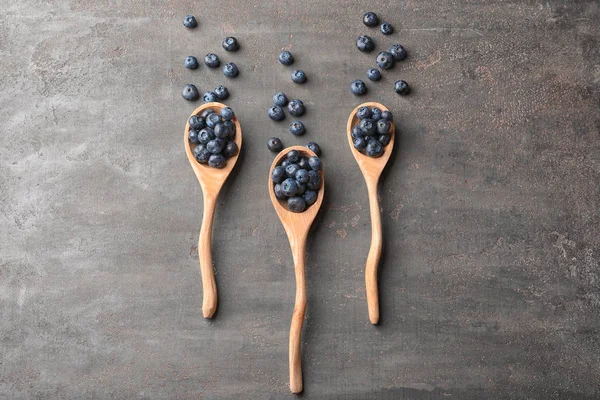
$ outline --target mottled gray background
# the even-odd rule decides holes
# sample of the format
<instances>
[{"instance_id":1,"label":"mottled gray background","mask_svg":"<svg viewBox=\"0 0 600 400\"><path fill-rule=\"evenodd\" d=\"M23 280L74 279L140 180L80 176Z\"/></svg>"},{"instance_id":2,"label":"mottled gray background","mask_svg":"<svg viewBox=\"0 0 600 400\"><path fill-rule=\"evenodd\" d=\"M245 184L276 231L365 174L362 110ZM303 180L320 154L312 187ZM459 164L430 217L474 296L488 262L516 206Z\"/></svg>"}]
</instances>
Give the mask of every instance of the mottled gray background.
<instances>
[{"instance_id":1,"label":"mottled gray background","mask_svg":"<svg viewBox=\"0 0 600 400\"><path fill-rule=\"evenodd\" d=\"M303 339L304 386L306 399L600 399L600 214L600 10L598 1L407 0L370 2L317 0L264 2L123 1L1 1L0 28L0 399L291 399L288 389L288 333L295 288L290 250L265 188L271 158L264 141L276 134L289 146L315 139L322 145L327 178L326 199L308 242L308 310ZM182 135L186 118L197 105L181 100L181 87L191 81L204 91L225 83L244 131L243 155L221 196L215 222L214 253L220 298L217 318L207 322L201 315L201 286L196 245L201 216L201 191L184 154ZM348 148L345 130L348 113L363 100L380 100L394 111L401 133L394 156L380 186L385 246L381 269L382 324L376 328L368 323L362 273L371 235L366 188ZM353 45L356 35L372 34L380 51L399 41L407 47L411 58L386 74L380 83L368 83L370 93L361 100L349 94L349 82L364 76L376 56L359 53ZM307 103L307 135L297 140L286 131L291 118L279 124L266 119L272 95L280 90ZM241 76L231 81L214 69L184 70L183 57L211 51L240 66ZM302 87L289 82L290 71L275 60L282 47L291 49L310 80ZM361 25L362 13L371 9L394 25L397 33L388 38ZM227 34L238 36L243 50L231 55L219 47ZM403 99L392 92L393 82L401 77L412 84L413 94ZM186 12L198 16L200 28L189 32L181 24Z\"/></svg>"}]
</instances>

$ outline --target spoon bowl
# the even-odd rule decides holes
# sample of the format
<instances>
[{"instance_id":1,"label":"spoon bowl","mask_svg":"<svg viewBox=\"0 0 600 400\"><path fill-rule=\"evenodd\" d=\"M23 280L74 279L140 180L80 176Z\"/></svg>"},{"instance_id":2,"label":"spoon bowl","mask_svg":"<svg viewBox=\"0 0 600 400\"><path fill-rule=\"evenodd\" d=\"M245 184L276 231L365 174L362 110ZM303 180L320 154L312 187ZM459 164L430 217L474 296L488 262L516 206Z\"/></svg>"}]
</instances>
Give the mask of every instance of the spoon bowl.
<instances>
[{"instance_id":1,"label":"spoon bowl","mask_svg":"<svg viewBox=\"0 0 600 400\"><path fill-rule=\"evenodd\" d=\"M390 134L391 139L387 146L384 147L383 153L380 157L374 158L362 153L354 148L353 141L351 134L352 128L360 122L356 115L359 108L366 106L370 108L376 107L383 111L389 110L383 104L375 102L366 102L356 107L352 112L349 117L347 125L347 135L351 151L364 177L367 186L370 206L372 237L370 248L366 263L365 276L368 309L370 322L376 325L379 321L379 307L377 277L377 270L382 248L382 232L380 211L377 193L378 182L382 172L386 165L391 155L395 141L395 123L393 123Z\"/></svg>"},{"instance_id":2,"label":"spoon bowl","mask_svg":"<svg viewBox=\"0 0 600 400\"><path fill-rule=\"evenodd\" d=\"M203 289L203 302L202 309L204 318L211 318L215 313L217 306L217 291L213 268L211 247L212 237L212 229L217 198L224 183L236 164L242 145L242 132L239 120L235 116L232 121L235 126L235 142L238 148L238 154L228 159L224 167L220 169L201 164L195 159L188 137L189 125L189 117L185 127L184 138L186 155L202 189L203 195L203 216L198 245L199 258ZM201 113L210 107L217 112L228 106L218 102L210 102L196 108L190 117Z\"/></svg>"}]
</instances>

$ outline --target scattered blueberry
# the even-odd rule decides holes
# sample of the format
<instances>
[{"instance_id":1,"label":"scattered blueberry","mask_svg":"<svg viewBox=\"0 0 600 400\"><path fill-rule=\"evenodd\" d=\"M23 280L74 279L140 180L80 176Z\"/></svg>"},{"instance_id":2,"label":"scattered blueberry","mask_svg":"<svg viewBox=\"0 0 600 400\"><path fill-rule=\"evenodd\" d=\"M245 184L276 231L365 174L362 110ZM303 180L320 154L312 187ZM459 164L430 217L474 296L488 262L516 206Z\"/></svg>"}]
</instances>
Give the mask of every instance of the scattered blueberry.
<instances>
[{"instance_id":1,"label":"scattered blueberry","mask_svg":"<svg viewBox=\"0 0 600 400\"><path fill-rule=\"evenodd\" d=\"M350 88L351 93L358 96L363 95L367 92L367 88L365 84L362 80L356 80L351 83Z\"/></svg>"},{"instance_id":2,"label":"scattered blueberry","mask_svg":"<svg viewBox=\"0 0 600 400\"><path fill-rule=\"evenodd\" d=\"M223 49L230 52L234 52L238 50L239 49L239 45L237 39L234 37L227 37L223 40L222 45Z\"/></svg>"},{"instance_id":3,"label":"scattered blueberry","mask_svg":"<svg viewBox=\"0 0 600 400\"><path fill-rule=\"evenodd\" d=\"M200 131L198 136L199 140L200 143L205 145L216 137L212 128L206 127Z\"/></svg>"},{"instance_id":4,"label":"scattered blueberry","mask_svg":"<svg viewBox=\"0 0 600 400\"><path fill-rule=\"evenodd\" d=\"M279 152L283 149L283 145L281 140L277 137L273 137L268 140L267 145L268 149L273 152Z\"/></svg>"},{"instance_id":5,"label":"scattered blueberry","mask_svg":"<svg viewBox=\"0 0 600 400\"><path fill-rule=\"evenodd\" d=\"M353 143L354 148L355 148L358 150L362 150L367 146L367 142L365 138L364 137L360 137L354 138Z\"/></svg>"},{"instance_id":6,"label":"scattered blueberry","mask_svg":"<svg viewBox=\"0 0 600 400\"><path fill-rule=\"evenodd\" d=\"M403 46L399 44L396 44L391 47L389 52L391 53L395 61L402 61L406 59L407 57L407 52Z\"/></svg>"},{"instance_id":7,"label":"scattered blueberry","mask_svg":"<svg viewBox=\"0 0 600 400\"><path fill-rule=\"evenodd\" d=\"M229 107L224 107L223 109L222 107L220 114L223 120L227 121L231 121L234 117L235 115L233 110Z\"/></svg>"},{"instance_id":8,"label":"scattered blueberry","mask_svg":"<svg viewBox=\"0 0 600 400\"><path fill-rule=\"evenodd\" d=\"M369 80L374 81L379 81L381 78L381 73L378 69L374 68L372 68L367 71L367 76Z\"/></svg>"},{"instance_id":9,"label":"scattered blueberry","mask_svg":"<svg viewBox=\"0 0 600 400\"><path fill-rule=\"evenodd\" d=\"M393 115L390 111L386 110L383 110L381 114L381 119L387 120L391 122L393 122Z\"/></svg>"},{"instance_id":10,"label":"scattered blueberry","mask_svg":"<svg viewBox=\"0 0 600 400\"><path fill-rule=\"evenodd\" d=\"M279 58L279 62L284 65L288 66L293 64L294 63L294 59L292 53L288 51L284 51L280 53Z\"/></svg>"},{"instance_id":11,"label":"scattered blueberry","mask_svg":"<svg viewBox=\"0 0 600 400\"><path fill-rule=\"evenodd\" d=\"M286 175L285 167L281 166L277 166L272 170L271 174L271 178L273 182L277 183L281 183L285 179Z\"/></svg>"},{"instance_id":12,"label":"scattered blueberry","mask_svg":"<svg viewBox=\"0 0 600 400\"><path fill-rule=\"evenodd\" d=\"M291 77L293 82L299 84L305 83L307 79L305 74L304 71L300 70L294 70L292 73Z\"/></svg>"},{"instance_id":13,"label":"scattered blueberry","mask_svg":"<svg viewBox=\"0 0 600 400\"><path fill-rule=\"evenodd\" d=\"M393 67L394 65L394 58L392 54L388 52L384 51L383 51L378 54L378 55L376 59L376 63L379 68L385 69L389 69Z\"/></svg>"},{"instance_id":14,"label":"scattered blueberry","mask_svg":"<svg viewBox=\"0 0 600 400\"><path fill-rule=\"evenodd\" d=\"M363 119L367 119L371 118L372 114L371 109L370 109L366 106L362 106L357 110L356 117L362 120Z\"/></svg>"},{"instance_id":15,"label":"scattered blueberry","mask_svg":"<svg viewBox=\"0 0 600 400\"><path fill-rule=\"evenodd\" d=\"M311 170L308 172L309 176L309 180L307 184L306 183L306 188L312 190L317 190L320 188L322 181L320 174L316 171L315 170Z\"/></svg>"},{"instance_id":16,"label":"scattered blueberry","mask_svg":"<svg viewBox=\"0 0 600 400\"><path fill-rule=\"evenodd\" d=\"M214 89L215 96L216 95L218 100L225 100L230 97L228 96L230 95L227 88L221 84Z\"/></svg>"},{"instance_id":17,"label":"scattered blueberry","mask_svg":"<svg viewBox=\"0 0 600 400\"><path fill-rule=\"evenodd\" d=\"M365 136L370 136L375 134L376 130L376 126L373 120L369 119L364 119L360 121L359 126L360 129Z\"/></svg>"},{"instance_id":18,"label":"scattered blueberry","mask_svg":"<svg viewBox=\"0 0 600 400\"><path fill-rule=\"evenodd\" d=\"M283 107L285 107L288 103L288 99L286 95L282 92L277 92L273 97L273 103L278 106Z\"/></svg>"},{"instance_id":19,"label":"scattered blueberry","mask_svg":"<svg viewBox=\"0 0 600 400\"><path fill-rule=\"evenodd\" d=\"M184 67L190 69L196 69L200 66L199 65L197 58L193 56L187 56L184 61Z\"/></svg>"},{"instance_id":20,"label":"scattered blueberry","mask_svg":"<svg viewBox=\"0 0 600 400\"><path fill-rule=\"evenodd\" d=\"M300 168L297 164L293 163L289 163L285 168L286 173L286 177L295 179L295 176L298 171Z\"/></svg>"},{"instance_id":21,"label":"scattered blueberry","mask_svg":"<svg viewBox=\"0 0 600 400\"><path fill-rule=\"evenodd\" d=\"M275 184L274 189L275 196L279 199L283 200L287 198L281 189L281 185L282 184L279 183Z\"/></svg>"},{"instance_id":22,"label":"scattered blueberry","mask_svg":"<svg viewBox=\"0 0 600 400\"><path fill-rule=\"evenodd\" d=\"M186 84L182 90L182 94L183 98L189 101L194 101L198 100L199 96L200 96L198 90L195 85L191 84Z\"/></svg>"},{"instance_id":23,"label":"scattered blueberry","mask_svg":"<svg viewBox=\"0 0 600 400\"><path fill-rule=\"evenodd\" d=\"M298 189L298 184L295 179L290 178L286 178L281 184L281 189L284 194L289 197L293 196L297 193Z\"/></svg>"},{"instance_id":24,"label":"scattered blueberry","mask_svg":"<svg viewBox=\"0 0 600 400\"><path fill-rule=\"evenodd\" d=\"M217 55L213 53L209 53L205 55L204 60L205 65L211 68L216 68L220 66L220 61Z\"/></svg>"},{"instance_id":25,"label":"scattered blueberry","mask_svg":"<svg viewBox=\"0 0 600 400\"><path fill-rule=\"evenodd\" d=\"M224 167L226 163L226 158L221 154L213 154L209 157L208 164L210 167L219 169Z\"/></svg>"},{"instance_id":26,"label":"scattered blueberry","mask_svg":"<svg viewBox=\"0 0 600 400\"><path fill-rule=\"evenodd\" d=\"M194 115L190 117L189 122L190 127L195 130L199 130L205 127L205 123L203 119L196 115Z\"/></svg>"},{"instance_id":27,"label":"scattered blueberry","mask_svg":"<svg viewBox=\"0 0 600 400\"><path fill-rule=\"evenodd\" d=\"M356 40L356 45L360 52L370 52L375 49L375 44L372 38L366 35L360 35Z\"/></svg>"},{"instance_id":28,"label":"scattered blueberry","mask_svg":"<svg viewBox=\"0 0 600 400\"><path fill-rule=\"evenodd\" d=\"M317 171L321 170L322 166L322 164L319 157L315 156L313 156L308 159L308 161L309 165L312 170Z\"/></svg>"},{"instance_id":29,"label":"scattered blueberry","mask_svg":"<svg viewBox=\"0 0 600 400\"><path fill-rule=\"evenodd\" d=\"M230 158L234 156L238 153L238 147L236 143L232 141L229 141L225 147L224 151L223 149L223 154L226 158Z\"/></svg>"},{"instance_id":30,"label":"scattered blueberry","mask_svg":"<svg viewBox=\"0 0 600 400\"><path fill-rule=\"evenodd\" d=\"M374 139L370 139L368 142L367 146L365 151L368 156L373 157L380 157L383 152L383 147L381 143L378 140Z\"/></svg>"},{"instance_id":31,"label":"scattered blueberry","mask_svg":"<svg viewBox=\"0 0 600 400\"><path fill-rule=\"evenodd\" d=\"M306 144L306 147L309 149L318 156L322 155L321 154L321 150L320 147L317 142L311 141Z\"/></svg>"},{"instance_id":32,"label":"scattered blueberry","mask_svg":"<svg viewBox=\"0 0 600 400\"><path fill-rule=\"evenodd\" d=\"M285 115L281 107L277 106L271 106L273 107L269 108L268 113L269 118L275 121L280 121L284 119Z\"/></svg>"},{"instance_id":33,"label":"scattered blueberry","mask_svg":"<svg viewBox=\"0 0 600 400\"><path fill-rule=\"evenodd\" d=\"M306 208L306 203L303 197L297 196L293 196L288 199L287 204L290 211L297 213L303 212Z\"/></svg>"},{"instance_id":34,"label":"scattered blueberry","mask_svg":"<svg viewBox=\"0 0 600 400\"><path fill-rule=\"evenodd\" d=\"M374 106L371 110L372 115L371 118L375 123L377 121L382 118L381 117L382 112L379 108L375 107Z\"/></svg>"},{"instance_id":35,"label":"scattered blueberry","mask_svg":"<svg viewBox=\"0 0 600 400\"><path fill-rule=\"evenodd\" d=\"M395 82L394 87L395 92L400 95L406 95L410 92L410 88L407 82L403 80L399 80Z\"/></svg>"},{"instance_id":36,"label":"scattered blueberry","mask_svg":"<svg viewBox=\"0 0 600 400\"><path fill-rule=\"evenodd\" d=\"M287 161L288 159L290 163L296 163L300 160L301 156L301 154L296 150L290 150L287 154Z\"/></svg>"},{"instance_id":37,"label":"scattered blueberry","mask_svg":"<svg viewBox=\"0 0 600 400\"><path fill-rule=\"evenodd\" d=\"M188 132L188 138L191 144L199 144L200 142L198 136L199 131L192 129L191 128Z\"/></svg>"},{"instance_id":38,"label":"scattered blueberry","mask_svg":"<svg viewBox=\"0 0 600 400\"><path fill-rule=\"evenodd\" d=\"M293 121L290 126L290 131L293 135L298 136L304 135L305 131L305 127L301 121Z\"/></svg>"},{"instance_id":39,"label":"scattered blueberry","mask_svg":"<svg viewBox=\"0 0 600 400\"><path fill-rule=\"evenodd\" d=\"M296 116L297 117L301 116L305 113L305 109L304 105L302 101L297 99L293 99L295 100L291 100L288 104L288 111L292 116Z\"/></svg>"},{"instance_id":40,"label":"scattered blueberry","mask_svg":"<svg viewBox=\"0 0 600 400\"><path fill-rule=\"evenodd\" d=\"M298 169L294 177L299 183L307 183L309 179L308 171L305 169Z\"/></svg>"},{"instance_id":41,"label":"scattered blueberry","mask_svg":"<svg viewBox=\"0 0 600 400\"><path fill-rule=\"evenodd\" d=\"M219 114L213 113L212 113L208 115L205 121L207 126L214 129L214 128L218 123L222 122L222 118Z\"/></svg>"},{"instance_id":42,"label":"scattered blueberry","mask_svg":"<svg viewBox=\"0 0 600 400\"><path fill-rule=\"evenodd\" d=\"M228 63L224 65L222 70L224 75L228 77L233 77L231 78L238 76L239 72L238 68L235 63Z\"/></svg>"},{"instance_id":43,"label":"scattered blueberry","mask_svg":"<svg viewBox=\"0 0 600 400\"><path fill-rule=\"evenodd\" d=\"M389 135L391 132L391 125L390 121L389 121L381 119L376 122L377 129L377 134L382 135Z\"/></svg>"},{"instance_id":44,"label":"scattered blueberry","mask_svg":"<svg viewBox=\"0 0 600 400\"><path fill-rule=\"evenodd\" d=\"M380 135L378 138L379 142L384 146L387 146L389 143L391 139L391 135Z\"/></svg>"},{"instance_id":45,"label":"scattered blueberry","mask_svg":"<svg viewBox=\"0 0 600 400\"><path fill-rule=\"evenodd\" d=\"M207 164L211 155L211 154L208 150L204 145L198 145L194 150L194 154L197 161L201 164Z\"/></svg>"},{"instance_id":46,"label":"scattered blueberry","mask_svg":"<svg viewBox=\"0 0 600 400\"><path fill-rule=\"evenodd\" d=\"M380 32L385 35L391 35L393 32L393 28L390 23L385 22L380 25Z\"/></svg>"},{"instance_id":47,"label":"scattered blueberry","mask_svg":"<svg viewBox=\"0 0 600 400\"><path fill-rule=\"evenodd\" d=\"M194 16L192 15L187 15L184 17L183 24L186 28L192 29L197 27L197 22Z\"/></svg>"},{"instance_id":48,"label":"scattered blueberry","mask_svg":"<svg viewBox=\"0 0 600 400\"><path fill-rule=\"evenodd\" d=\"M379 19L375 13L373 12L368 12L364 14L363 18L363 22L366 26L370 27L374 27L378 25L379 23Z\"/></svg>"},{"instance_id":49,"label":"scattered blueberry","mask_svg":"<svg viewBox=\"0 0 600 400\"><path fill-rule=\"evenodd\" d=\"M203 96L203 101L207 103L211 102L215 102L217 99L217 97L215 93L210 91L206 92L205 92Z\"/></svg>"}]
</instances>

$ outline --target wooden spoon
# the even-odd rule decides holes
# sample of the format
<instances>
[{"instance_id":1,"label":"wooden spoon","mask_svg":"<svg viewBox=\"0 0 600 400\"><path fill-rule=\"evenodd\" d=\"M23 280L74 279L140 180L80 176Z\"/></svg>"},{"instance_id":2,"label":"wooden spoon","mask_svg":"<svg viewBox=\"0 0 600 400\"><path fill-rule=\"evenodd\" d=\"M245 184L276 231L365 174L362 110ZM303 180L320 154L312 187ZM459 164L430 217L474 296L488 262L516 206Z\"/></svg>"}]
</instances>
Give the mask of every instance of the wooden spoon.
<instances>
[{"instance_id":1,"label":"wooden spoon","mask_svg":"<svg viewBox=\"0 0 600 400\"><path fill-rule=\"evenodd\" d=\"M366 106L370 108L377 107L383 111L388 109L382 104L375 102L367 102L356 107L350 115L347 126L347 134L350 147L354 157L362 172L367 185L370 207L372 235L371 245L367 259L365 275L368 309L370 322L376 325L379 321L379 307L377 277L377 270L382 248L382 231L379 204L377 194L377 187L380 176L385 166L389 159L393 149L395 138L395 127L392 123L391 135L391 139L388 145L384 147L383 154L377 158L370 157L362 153L354 148L351 133L352 127L360 122L356 115L360 107Z\"/></svg>"},{"instance_id":2,"label":"wooden spoon","mask_svg":"<svg viewBox=\"0 0 600 400\"><path fill-rule=\"evenodd\" d=\"M274 193L274 184L271 178L271 172L291 150L297 150L304 156L310 157L316 154L304 146L293 146L285 149L278 154L274 160L269 173L268 185L269 195L288 237L292 252L295 267L296 289L295 305L291 323L289 343L289 358L290 390L294 393L301 393L303 387L302 378L301 355L301 334L304 318L306 305L305 260L306 239L310 228L321 206L324 193L324 179L323 170L319 171L322 179L322 186L318 192L317 201L302 213L295 213L288 210L286 202L277 198Z\"/></svg>"},{"instance_id":3,"label":"wooden spoon","mask_svg":"<svg viewBox=\"0 0 600 400\"><path fill-rule=\"evenodd\" d=\"M211 318L217 309L217 291L213 269L211 247L213 222L217 198L222 187L237 161L242 144L242 131L238 120L235 116L233 120L236 131L234 142L238 145L238 154L227 160L226 165L221 169L214 168L198 163L194 156L188 139L189 123L189 117L185 129L184 141L187 157L194 171L202 189L204 202L202 223L199 237L198 248L203 289L203 302L202 309L204 318ZM210 102L197 108L192 115L198 115L208 107L218 112L227 105L217 102Z\"/></svg>"}]
</instances>

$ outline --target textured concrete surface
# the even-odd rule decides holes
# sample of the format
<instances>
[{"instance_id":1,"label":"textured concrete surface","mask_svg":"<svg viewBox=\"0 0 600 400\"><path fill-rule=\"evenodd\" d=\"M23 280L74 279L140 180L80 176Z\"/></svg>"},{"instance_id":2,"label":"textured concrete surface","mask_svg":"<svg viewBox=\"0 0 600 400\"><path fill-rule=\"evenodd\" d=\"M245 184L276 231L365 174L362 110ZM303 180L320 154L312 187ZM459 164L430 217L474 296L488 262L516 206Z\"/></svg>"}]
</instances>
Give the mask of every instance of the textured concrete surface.
<instances>
[{"instance_id":1,"label":"textured concrete surface","mask_svg":"<svg viewBox=\"0 0 600 400\"><path fill-rule=\"evenodd\" d=\"M272 159L265 146L266 138L277 134L289 145L315 140L323 145L328 197L308 243L308 305L303 348L306 399L598 399L600 383L600 11L598 1L380 1L373 9L397 28L389 39L361 25L361 15L373 6L359 1L196 2L188 1L3 1L0 21L0 399L132 398L147 399L288 399L287 345L294 290L292 261L285 235L266 193L267 172ZM195 105L181 100L181 86L192 81L203 91L226 83L244 131L244 149L238 166L221 196L215 222L214 253L220 296L219 312L213 322L201 318L201 287L196 246L201 214L201 192L184 154L182 137L185 120ZM363 277L370 232L366 187L344 139L347 115L361 100L379 100L394 110L402 137L380 187L385 243L381 272L382 325L376 328L368 324ZM407 47L411 58L389 72L360 100L347 93L351 80L364 77L374 58L354 49L354 37L371 33L381 50L398 41ZM281 90L308 103L307 134L302 140L291 137L285 124L276 124L265 118L272 94ZM226 80L218 70L183 70L183 57L211 51L239 65L242 74L235 80ZM276 58L281 48L290 48L310 79L305 86L294 85ZM393 81L401 77L413 84L413 95L402 99L392 92ZM219 46L226 34L238 36L243 51L227 55ZM187 32L180 23L185 13L197 14L201 28Z\"/></svg>"}]
</instances>

